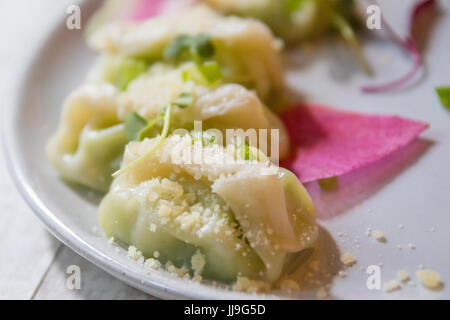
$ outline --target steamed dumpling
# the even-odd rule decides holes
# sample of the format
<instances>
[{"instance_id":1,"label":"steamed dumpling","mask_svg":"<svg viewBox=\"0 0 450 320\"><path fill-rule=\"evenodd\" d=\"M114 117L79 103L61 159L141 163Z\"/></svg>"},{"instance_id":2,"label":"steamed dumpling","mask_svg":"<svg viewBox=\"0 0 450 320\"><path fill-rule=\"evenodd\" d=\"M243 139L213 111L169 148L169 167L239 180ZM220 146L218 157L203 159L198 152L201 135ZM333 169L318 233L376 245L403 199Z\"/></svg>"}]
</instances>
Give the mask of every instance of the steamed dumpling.
<instances>
[{"instance_id":1,"label":"steamed dumpling","mask_svg":"<svg viewBox=\"0 0 450 320\"><path fill-rule=\"evenodd\" d=\"M94 85L86 85L73 92L65 101L58 130L50 140L47 146L47 155L50 162L56 169L62 177L71 182L77 183L99 191L107 191L111 182L111 176L120 166L124 147L128 141L121 121L118 117L119 101L119 94L114 86L105 83Z\"/></svg>"},{"instance_id":2,"label":"steamed dumpling","mask_svg":"<svg viewBox=\"0 0 450 320\"><path fill-rule=\"evenodd\" d=\"M192 95L194 101L192 105L187 108L174 110L172 118L173 128L185 128L189 130L193 128L194 121L202 121L202 126L204 130L212 128L219 129L224 133L228 129L279 129L279 158L285 158L289 152L289 139L283 124L277 116L263 104L255 93L238 84L227 84L211 87L198 84L193 81L183 81L181 76L183 69L189 68L189 63L180 68L153 76L151 71L132 82L124 95L126 103L120 110L119 114L122 119L130 111L136 111L145 118L151 119L159 114L163 106L174 100L182 93L188 93ZM155 66L156 70L161 66Z\"/></svg>"},{"instance_id":3,"label":"steamed dumpling","mask_svg":"<svg viewBox=\"0 0 450 320\"><path fill-rule=\"evenodd\" d=\"M237 82L255 89L262 100L268 100L271 94L276 93L283 87L283 77L280 59L278 53L280 45L266 26L257 20L234 17L224 17L205 6L199 5L180 13L172 13L156 17L143 22L116 22L110 23L101 28L89 38L89 43L94 49L111 56L129 57L143 59L151 63L162 60L164 50L178 35L191 35L206 34L210 37L215 50L213 60L218 62L222 70L225 82Z\"/></svg>"},{"instance_id":4,"label":"steamed dumpling","mask_svg":"<svg viewBox=\"0 0 450 320\"><path fill-rule=\"evenodd\" d=\"M128 141L125 134L123 122L130 111L135 111L145 118L151 119L157 116L163 107L172 101L181 93L190 93L195 101L187 108L174 108L171 124L171 131L179 128L192 129L194 120L202 121L203 129L216 128L224 131L229 128L279 129L280 144L280 157L286 156L289 149L288 137L281 121L262 104L255 93L237 84L228 84L211 87L197 84L192 81L182 81L181 76L182 69L157 71L152 70L133 81L125 92L120 91L110 84L99 82L88 83L72 93L65 102L59 127L46 149L51 163L58 171L63 178L99 191L107 191L112 180L111 174L119 169L120 163L125 145Z\"/></svg>"},{"instance_id":5,"label":"steamed dumpling","mask_svg":"<svg viewBox=\"0 0 450 320\"><path fill-rule=\"evenodd\" d=\"M204 256L206 261L204 277L225 281L232 281L239 275L270 281L278 279L289 254L301 251L312 246L317 237L313 206L309 195L291 172L281 169L275 174L261 174L267 164L264 160L251 163L241 161L231 144L226 148L216 145L200 146L203 162L182 161L180 151L192 146L193 141L191 136L172 135L167 138L155 152L147 154L157 141L153 139L130 143L126 148L123 167L144 156L144 160L137 163L115 179L108 194L104 198L99 209L101 225L106 234L122 243L135 246L150 258L157 250L163 263L169 261L177 265L190 267L190 257L199 250Z\"/></svg>"},{"instance_id":6,"label":"steamed dumpling","mask_svg":"<svg viewBox=\"0 0 450 320\"><path fill-rule=\"evenodd\" d=\"M222 12L257 18L268 24L276 35L289 43L297 42L323 34L330 27L330 10L349 1L341 0L261 0L202 0Z\"/></svg>"}]
</instances>

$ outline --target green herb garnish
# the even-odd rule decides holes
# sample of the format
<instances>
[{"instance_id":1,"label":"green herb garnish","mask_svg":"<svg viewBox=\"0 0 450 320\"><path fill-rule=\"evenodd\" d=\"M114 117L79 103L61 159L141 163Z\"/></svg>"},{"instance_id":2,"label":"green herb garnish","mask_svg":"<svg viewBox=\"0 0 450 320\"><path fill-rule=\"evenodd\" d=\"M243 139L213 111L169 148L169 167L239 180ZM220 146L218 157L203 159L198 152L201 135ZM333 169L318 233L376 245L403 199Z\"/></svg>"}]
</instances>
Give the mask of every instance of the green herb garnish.
<instances>
[{"instance_id":1,"label":"green herb garnish","mask_svg":"<svg viewBox=\"0 0 450 320\"><path fill-rule=\"evenodd\" d=\"M142 117L137 112L129 112L125 121L125 131L129 141L142 141L147 136L150 129L160 120L164 120L162 131L157 142L155 144L150 151L140 158L134 161L125 167L115 172L112 176L115 177L121 174L134 166L144 160L156 150L157 150L163 141L167 137L170 127L170 123L172 107L174 105L184 109L193 103L193 96L189 93L181 93L177 98L162 109L158 116L149 121Z\"/></svg>"},{"instance_id":2,"label":"green herb garnish","mask_svg":"<svg viewBox=\"0 0 450 320\"><path fill-rule=\"evenodd\" d=\"M149 136L149 132L159 121L163 120L166 112L164 107L158 116L149 121L141 116L136 112L132 112L128 113L124 123L126 135L129 141L142 141L144 138ZM193 103L193 96L189 93L181 93L171 104L175 105L181 108L185 108Z\"/></svg>"},{"instance_id":3,"label":"green herb garnish","mask_svg":"<svg viewBox=\"0 0 450 320\"><path fill-rule=\"evenodd\" d=\"M191 44L191 37L188 35L179 35L166 47L163 53L164 57L167 59L174 59L178 58L183 54L189 51Z\"/></svg>"},{"instance_id":4,"label":"green herb garnish","mask_svg":"<svg viewBox=\"0 0 450 320\"><path fill-rule=\"evenodd\" d=\"M249 161L257 160L257 157L254 156L247 141L243 140L243 141L240 147L240 155L241 159L246 160L251 160Z\"/></svg>"},{"instance_id":5,"label":"green herb garnish","mask_svg":"<svg viewBox=\"0 0 450 320\"><path fill-rule=\"evenodd\" d=\"M326 191L330 191L334 189L338 186L338 178L336 177L332 177L328 178L320 179L319 178L318 183L321 188L322 189Z\"/></svg>"},{"instance_id":6,"label":"green herb garnish","mask_svg":"<svg viewBox=\"0 0 450 320\"><path fill-rule=\"evenodd\" d=\"M141 139L142 133L147 126L148 125L148 121L137 113L138 112L130 112L127 116L124 123L125 131L127 137L129 141L140 141Z\"/></svg>"},{"instance_id":7,"label":"green herb garnish","mask_svg":"<svg viewBox=\"0 0 450 320\"><path fill-rule=\"evenodd\" d=\"M285 9L288 13L292 13L300 9L301 5L306 2L312 0L288 0L286 1L285 2L285 6L284 4Z\"/></svg>"},{"instance_id":8,"label":"green herb garnish","mask_svg":"<svg viewBox=\"0 0 450 320\"><path fill-rule=\"evenodd\" d=\"M438 96L442 105L447 108L450 109L450 87L438 87L435 89Z\"/></svg>"},{"instance_id":9,"label":"green herb garnish","mask_svg":"<svg viewBox=\"0 0 450 320\"><path fill-rule=\"evenodd\" d=\"M116 177L133 167L142 162L156 150L158 149L167 136L169 131L170 125L171 114L172 104L168 104L164 109L164 123L162 131L157 141L147 153L141 157L135 160L126 166L124 167L112 174L112 177Z\"/></svg>"},{"instance_id":10,"label":"green herb garnish","mask_svg":"<svg viewBox=\"0 0 450 320\"><path fill-rule=\"evenodd\" d=\"M149 133L152 128L160 121L164 119L164 114L160 114L156 117L149 121L142 117L136 112L130 112L127 116L125 123L125 130L127 137L129 141L142 141L145 137L149 137Z\"/></svg>"},{"instance_id":11,"label":"green herb garnish","mask_svg":"<svg viewBox=\"0 0 450 320\"><path fill-rule=\"evenodd\" d=\"M372 70L364 55L362 50L357 40L356 36L352 27L348 21L340 14L336 12L331 12L331 21L333 26L337 29L341 36L347 43L348 45L354 53L361 66L365 72L369 75L373 74Z\"/></svg>"},{"instance_id":12,"label":"green herb garnish","mask_svg":"<svg viewBox=\"0 0 450 320\"><path fill-rule=\"evenodd\" d=\"M214 55L215 51L215 49L213 45L209 36L205 34L201 34L193 38L192 50L199 56L202 58L208 58Z\"/></svg>"},{"instance_id":13,"label":"green herb garnish","mask_svg":"<svg viewBox=\"0 0 450 320\"><path fill-rule=\"evenodd\" d=\"M191 105L192 104L194 99L192 95L189 93L183 92L185 93L182 93L171 103L181 108L185 108Z\"/></svg>"},{"instance_id":14,"label":"green herb garnish","mask_svg":"<svg viewBox=\"0 0 450 320\"><path fill-rule=\"evenodd\" d=\"M213 56L215 52L215 49L208 34L200 34L195 36L187 35L180 35L175 38L165 49L163 54L166 59L178 59L182 58L184 54L189 54L191 59L196 60L200 60L208 58Z\"/></svg>"}]
</instances>

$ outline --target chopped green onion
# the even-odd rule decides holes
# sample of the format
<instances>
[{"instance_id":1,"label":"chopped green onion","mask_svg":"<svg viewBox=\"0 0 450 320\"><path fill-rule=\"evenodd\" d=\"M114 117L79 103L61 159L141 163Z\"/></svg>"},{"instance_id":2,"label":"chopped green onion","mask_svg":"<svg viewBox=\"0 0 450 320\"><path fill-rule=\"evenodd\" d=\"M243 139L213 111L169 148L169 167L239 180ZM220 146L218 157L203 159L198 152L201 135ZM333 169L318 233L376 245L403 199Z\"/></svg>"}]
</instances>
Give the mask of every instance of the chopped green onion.
<instances>
[{"instance_id":1,"label":"chopped green onion","mask_svg":"<svg viewBox=\"0 0 450 320\"><path fill-rule=\"evenodd\" d=\"M204 85L208 85L207 84L205 80L198 70L197 66L192 66L182 71L182 80L185 82L190 81L190 80L195 82L196 83Z\"/></svg>"},{"instance_id":2,"label":"chopped green onion","mask_svg":"<svg viewBox=\"0 0 450 320\"><path fill-rule=\"evenodd\" d=\"M171 112L172 104L168 104L165 108L164 117L164 123L163 128L161 134L156 142L153 146L146 154L139 158L112 174L112 177L116 177L133 167L142 162L156 150L160 147L161 143L164 141L168 134L170 126Z\"/></svg>"},{"instance_id":3,"label":"chopped green onion","mask_svg":"<svg viewBox=\"0 0 450 320\"><path fill-rule=\"evenodd\" d=\"M320 179L319 178L318 183L321 188L322 189L326 191L330 191L334 189L338 186L338 178L336 177L332 177L328 178Z\"/></svg>"},{"instance_id":4,"label":"chopped green onion","mask_svg":"<svg viewBox=\"0 0 450 320\"><path fill-rule=\"evenodd\" d=\"M440 100L441 104L445 107L450 109L450 87L437 87L436 90L436 92Z\"/></svg>"},{"instance_id":5,"label":"chopped green onion","mask_svg":"<svg viewBox=\"0 0 450 320\"><path fill-rule=\"evenodd\" d=\"M110 61L109 61L105 71L105 76L106 80L116 86L119 90L124 91L126 90L130 82L146 71L148 69L148 65L146 61L141 59L132 58L128 58L118 57L119 58L114 58Z\"/></svg>"},{"instance_id":6,"label":"chopped green onion","mask_svg":"<svg viewBox=\"0 0 450 320\"><path fill-rule=\"evenodd\" d=\"M212 85L218 83L222 78L222 74L221 69L217 62L207 62L198 66L198 69L203 76L210 85Z\"/></svg>"},{"instance_id":7,"label":"chopped green onion","mask_svg":"<svg viewBox=\"0 0 450 320\"><path fill-rule=\"evenodd\" d=\"M222 78L222 72L217 62L207 62L203 64L194 65L182 71L182 77L183 81L187 81L191 80L197 83L202 85L209 86L214 85L220 82Z\"/></svg>"},{"instance_id":8,"label":"chopped green onion","mask_svg":"<svg viewBox=\"0 0 450 320\"><path fill-rule=\"evenodd\" d=\"M190 93L185 92L183 93L182 93L171 103L181 108L185 108L189 106L193 103L194 98L193 97Z\"/></svg>"}]
</instances>

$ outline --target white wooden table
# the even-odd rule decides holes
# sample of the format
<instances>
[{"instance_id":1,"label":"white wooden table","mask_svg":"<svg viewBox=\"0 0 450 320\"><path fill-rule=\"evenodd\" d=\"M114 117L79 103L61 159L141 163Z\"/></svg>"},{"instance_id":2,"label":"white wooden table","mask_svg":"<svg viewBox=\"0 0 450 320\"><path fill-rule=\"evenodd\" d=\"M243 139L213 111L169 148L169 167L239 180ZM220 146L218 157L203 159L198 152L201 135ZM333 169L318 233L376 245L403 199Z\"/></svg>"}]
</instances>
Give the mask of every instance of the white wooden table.
<instances>
[{"instance_id":1,"label":"white wooden table","mask_svg":"<svg viewBox=\"0 0 450 320\"><path fill-rule=\"evenodd\" d=\"M150 299L153 298L130 287L109 275L70 250L48 233L25 203L16 190L8 173L2 148L0 158L0 238L2 243L0 247L0 299ZM57 14L64 14L67 7L72 2L57 0L0 0L0 92L1 96L7 95L4 83L8 80L8 76L20 62L20 52L27 49L28 40L44 26L49 16ZM66 288L66 270L69 265L78 265L81 270L81 290L70 290Z\"/></svg>"}]
</instances>

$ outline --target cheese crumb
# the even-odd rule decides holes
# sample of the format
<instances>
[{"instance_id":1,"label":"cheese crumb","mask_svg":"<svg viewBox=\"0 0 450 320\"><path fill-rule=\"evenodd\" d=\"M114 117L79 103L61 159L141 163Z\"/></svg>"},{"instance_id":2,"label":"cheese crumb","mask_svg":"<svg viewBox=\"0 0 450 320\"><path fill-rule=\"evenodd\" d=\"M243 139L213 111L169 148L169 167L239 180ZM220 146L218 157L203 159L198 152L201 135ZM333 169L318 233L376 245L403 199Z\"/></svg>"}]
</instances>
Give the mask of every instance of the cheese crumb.
<instances>
[{"instance_id":1,"label":"cheese crumb","mask_svg":"<svg viewBox=\"0 0 450 320\"><path fill-rule=\"evenodd\" d=\"M163 204L159 209L159 215L162 217L169 217L171 215L172 211L172 209L168 206Z\"/></svg>"},{"instance_id":2,"label":"cheese crumb","mask_svg":"<svg viewBox=\"0 0 450 320\"><path fill-rule=\"evenodd\" d=\"M382 231L378 230L373 230L371 234L377 241L382 242L386 242L386 239Z\"/></svg>"},{"instance_id":3,"label":"cheese crumb","mask_svg":"<svg viewBox=\"0 0 450 320\"><path fill-rule=\"evenodd\" d=\"M410 278L408 273L404 270L398 270L397 273L397 277L400 281L405 282L407 282Z\"/></svg>"},{"instance_id":4,"label":"cheese crumb","mask_svg":"<svg viewBox=\"0 0 450 320\"><path fill-rule=\"evenodd\" d=\"M146 260L145 259L144 266L148 268L157 270L161 268L161 264L158 260L151 258L150 258Z\"/></svg>"},{"instance_id":5,"label":"cheese crumb","mask_svg":"<svg viewBox=\"0 0 450 320\"><path fill-rule=\"evenodd\" d=\"M440 274L433 270L429 269L421 269L416 272L416 276L424 286L431 289L435 289L439 288L441 284L440 279Z\"/></svg>"},{"instance_id":6,"label":"cheese crumb","mask_svg":"<svg viewBox=\"0 0 450 320\"><path fill-rule=\"evenodd\" d=\"M235 292L236 291L251 293L257 293L266 292L270 291L270 284L262 281L252 280L246 277L237 277L237 281L233 284L232 288Z\"/></svg>"},{"instance_id":7,"label":"cheese crumb","mask_svg":"<svg viewBox=\"0 0 450 320\"><path fill-rule=\"evenodd\" d=\"M392 292L400 289L401 288L400 285L398 281L394 279L395 280L392 280L388 281L383 284L383 291L388 292Z\"/></svg>"},{"instance_id":8,"label":"cheese crumb","mask_svg":"<svg viewBox=\"0 0 450 320\"><path fill-rule=\"evenodd\" d=\"M280 283L280 288L289 292L295 291L299 291L300 289L300 288L297 282L291 279L290 279L284 278L286 279L282 279Z\"/></svg>"},{"instance_id":9,"label":"cheese crumb","mask_svg":"<svg viewBox=\"0 0 450 320\"><path fill-rule=\"evenodd\" d=\"M203 254L199 251L197 251L191 258L191 266L195 273L195 275L201 275L203 271L206 264L206 260Z\"/></svg>"},{"instance_id":10,"label":"cheese crumb","mask_svg":"<svg viewBox=\"0 0 450 320\"><path fill-rule=\"evenodd\" d=\"M134 246L129 246L128 249L128 257L129 257L134 260L138 262L139 263L144 263L144 258L141 251L140 251Z\"/></svg>"},{"instance_id":11,"label":"cheese crumb","mask_svg":"<svg viewBox=\"0 0 450 320\"><path fill-rule=\"evenodd\" d=\"M341 255L340 259L343 264L347 266L351 266L356 263L356 258L350 253L345 253Z\"/></svg>"}]
</instances>

